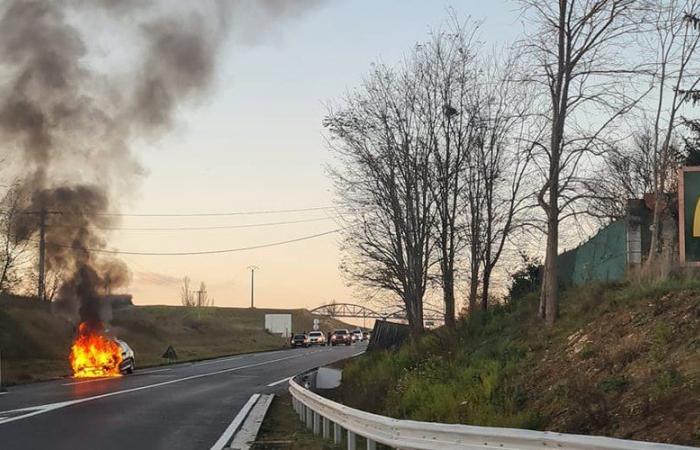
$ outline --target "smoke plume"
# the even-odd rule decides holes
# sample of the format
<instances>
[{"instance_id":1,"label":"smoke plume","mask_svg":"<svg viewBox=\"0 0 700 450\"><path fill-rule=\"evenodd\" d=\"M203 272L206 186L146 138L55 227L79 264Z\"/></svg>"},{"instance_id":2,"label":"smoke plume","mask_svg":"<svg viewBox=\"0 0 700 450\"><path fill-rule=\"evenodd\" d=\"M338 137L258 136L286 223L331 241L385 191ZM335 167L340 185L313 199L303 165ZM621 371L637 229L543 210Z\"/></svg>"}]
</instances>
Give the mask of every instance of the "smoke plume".
<instances>
[{"instance_id":1,"label":"smoke plume","mask_svg":"<svg viewBox=\"0 0 700 450\"><path fill-rule=\"evenodd\" d=\"M129 145L136 139L157 137L172 128L179 106L206 93L211 84L224 38L234 22L245 22L245 14L272 22L284 17L292 17L316 2L199 0L195 2L184 2L187 6L153 0L15 0L4 3L0 23L0 135L6 152L21 168L21 190L25 199L23 219L17 224L19 235L28 239L37 239L40 211L48 211L46 270L60 270L65 276L57 295L56 306L82 322L102 319L100 297L113 289L128 283L130 275L126 264L93 251L107 248L107 237L102 230L116 225L119 200L138 185L143 172ZM128 44L129 62L104 72L98 70L92 50L100 32L96 24L106 21L119 32L105 39L115 49Z\"/></svg>"}]
</instances>

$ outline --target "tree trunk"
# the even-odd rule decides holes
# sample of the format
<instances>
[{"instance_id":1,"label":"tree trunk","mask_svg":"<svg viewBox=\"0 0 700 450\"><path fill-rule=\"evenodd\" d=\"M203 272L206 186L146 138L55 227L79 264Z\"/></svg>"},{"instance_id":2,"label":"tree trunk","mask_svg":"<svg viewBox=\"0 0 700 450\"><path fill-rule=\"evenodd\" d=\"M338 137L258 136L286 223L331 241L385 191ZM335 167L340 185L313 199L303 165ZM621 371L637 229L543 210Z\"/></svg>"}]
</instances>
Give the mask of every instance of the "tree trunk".
<instances>
[{"instance_id":1,"label":"tree trunk","mask_svg":"<svg viewBox=\"0 0 700 450\"><path fill-rule=\"evenodd\" d=\"M445 308L444 315L445 324L447 327L454 328L455 324L455 307L454 284L454 277L452 272L446 272L444 279L444 283L443 292Z\"/></svg>"},{"instance_id":2,"label":"tree trunk","mask_svg":"<svg viewBox=\"0 0 700 450\"><path fill-rule=\"evenodd\" d=\"M490 282L490 276L493 268L487 266L484 267L482 287L481 300L481 310L486 311L488 307L489 288Z\"/></svg>"},{"instance_id":3,"label":"tree trunk","mask_svg":"<svg viewBox=\"0 0 700 450\"><path fill-rule=\"evenodd\" d=\"M415 336L422 334L424 330L422 306L422 299L419 299L417 295L413 294L409 294L407 301L407 317L409 321L410 333ZM411 307L408 309L409 303Z\"/></svg>"},{"instance_id":4,"label":"tree trunk","mask_svg":"<svg viewBox=\"0 0 700 450\"><path fill-rule=\"evenodd\" d=\"M468 300L469 308L469 314L474 313L477 309L478 288L479 272L477 263L476 266L472 260L471 274L470 279L470 288Z\"/></svg>"},{"instance_id":5,"label":"tree trunk","mask_svg":"<svg viewBox=\"0 0 700 450\"><path fill-rule=\"evenodd\" d=\"M548 219L547 231L548 229L544 273L544 280L541 293L540 304L540 315L548 325L552 325L555 321L557 317L558 301L558 268L557 264L558 248L558 217Z\"/></svg>"}]
</instances>

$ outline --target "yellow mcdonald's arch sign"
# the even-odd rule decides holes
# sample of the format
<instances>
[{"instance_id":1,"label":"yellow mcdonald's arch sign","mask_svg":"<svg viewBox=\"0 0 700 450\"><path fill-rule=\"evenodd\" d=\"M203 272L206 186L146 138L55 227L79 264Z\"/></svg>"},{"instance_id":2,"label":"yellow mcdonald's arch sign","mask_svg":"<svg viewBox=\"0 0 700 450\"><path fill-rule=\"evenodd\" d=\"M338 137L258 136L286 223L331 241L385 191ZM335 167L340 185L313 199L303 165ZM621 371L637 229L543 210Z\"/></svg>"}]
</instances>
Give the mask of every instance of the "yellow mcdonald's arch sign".
<instances>
[{"instance_id":1,"label":"yellow mcdonald's arch sign","mask_svg":"<svg viewBox=\"0 0 700 450\"><path fill-rule=\"evenodd\" d=\"M678 214L679 249L680 263L700 266L700 166L687 166L679 170Z\"/></svg>"},{"instance_id":2,"label":"yellow mcdonald's arch sign","mask_svg":"<svg viewBox=\"0 0 700 450\"><path fill-rule=\"evenodd\" d=\"M700 198L699 196L695 204L693 223L692 232L692 236L695 237L700 237Z\"/></svg>"}]
</instances>

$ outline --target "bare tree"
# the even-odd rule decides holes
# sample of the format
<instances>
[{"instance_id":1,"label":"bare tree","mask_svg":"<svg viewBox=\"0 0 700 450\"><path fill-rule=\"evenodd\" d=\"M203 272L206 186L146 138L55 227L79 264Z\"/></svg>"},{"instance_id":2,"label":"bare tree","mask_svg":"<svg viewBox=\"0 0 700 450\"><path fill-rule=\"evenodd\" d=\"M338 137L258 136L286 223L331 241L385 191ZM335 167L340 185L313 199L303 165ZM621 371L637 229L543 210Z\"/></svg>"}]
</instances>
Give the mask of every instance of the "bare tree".
<instances>
[{"instance_id":1,"label":"bare tree","mask_svg":"<svg viewBox=\"0 0 700 450\"><path fill-rule=\"evenodd\" d=\"M341 267L353 281L365 286L393 292L401 299L406 309L409 324L413 333L420 333L423 329L423 299L428 285L430 268L434 264L433 233L435 214L431 188L431 148L425 140L425 132L419 119L415 97L418 91L416 75L405 66L396 72L380 64L374 68L358 91L347 96L340 109L330 111L324 123L330 134L329 144L339 162L331 172L334 179L340 207L351 220L344 232L345 259Z\"/></svg>"},{"instance_id":2,"label":"bare tree","mask_svg":"<svg viewBox=\"0 0 700 450\"><path fill-rule=\"evenodd\" d=\"M470 166L475 167L476 176L471 177L469 181L481 185L475 189L479 196L479 208L475 211L473 198L470 200L471 222L482 221L478 227L472 226L472 231L478 233L475 237L481 240L477 249L481 264L481 310L487 309L493 272L500 259L507 241L518 224L518 216L530 206L522 190L533 150L533 141L525 138L532 136L531 106L532 98L522 84L514 81L513 74L519 72L518 59L514 54L501 55L495 54L488 61L484 62L480 71L480 81L475 91L473 108L478 116L477 138L470 154ZM473 288L470 292L470 307L474 307L473 292Z\"/></svg>"},{"instance_id":3,"label":"bare tree","mask_svg":"<svg viewBox=\"0 0 700 450\"><path fill-rule=\"evenodd\" d=\"M417 86L416 103L419 112L418 116L426 135L422 137L432 149L431 154L432 183L431 190L436 209L435 237L439 258L440 274L439 278L443 294L445 324L449 327L455 326L455 296L456 266L459 252L463 246L463 237L461 215L466 164L475 129L475 116L469 98L476 85L477 63L477 49L474 43L477 27L470 27L468 23L460 23L453 17L447 29L434 32L432 40L419 46L411 66L420 81Z\"/></svg>"},{"instance_id":4,"label":"bare tree","mask_svg":"<svg viewBox=\"0 0 700 450\"><path fill-rule=\"evenodd\" d=\"M191 281L189 277L185 276L181 287L180 294L181 302L183 306L190 307L195 306L194 294L191 288Z\"/></svg>"},{"instance_id":5,"label":"bare tree","mask_svg":"<svg viewBox=\"0 0 700 450\"><path fill-rule=\"evenodd\" d=\"M633 17L638 3L634 0L560 0L556 1L520 0L538 30L524 41L527 54L538 66L529 78L535 88L540 87L548 109L549 143L537 143L539 156L538 163L544 181L537 194L538 202L545 215L547 236L544 277L540 303L540 314L548 324L553 324L557 316L558 300L558 277L557 262L560 222L570 216L576 214L576 203L585 197L581 183L581 167L589 162L589 158L605 149L602 135L620 116L631 109L639 100L628 92L632 85L627 78L633 75L620 51L622 42L638 28L638 21ZM586 120L576 120L585 114Z\"/></svg>"},{"instance_id":6,"label":"bare tree","mask_svg":"<svg viewBox=\"0 0 700 450\"><path fill-rule=\"evenodd\" d=\"M19 269L29 258L30 242L22 233L22 227L17 226L19 222L26 219L21 210L21 192L17 185L13 185L8 189L0 203L0 292L7 293L18 287L20 282Z\"/></svg>"},{"instance_id":7,"label":"bare tree","mask_svg":"<svg viewBox=\"0 0 700 450\"><path fill-rule=\"evenodd\" d=\"M607 224L615 220L623 219L627 213L627 199L634 198L640 198L646 193L654 192L654 175L656 171L655 162L654 133L651 126L647 126L634 133L631 142L612 147L603 157L603 161L597 176L585 182L586 188L589 193L586 214L596 218L603 224ZM677 184L672 182L676 170L685 158L677 143L672 142L669 148L669 153L667 172L664 176L668 181L666 191L675 191Z\"/></svg>"},{"instance_id":8,"label":"bare tree","mask_svg":"<svg viewBox=\"0 0 700 450\"><path fill-rule=\"evenodd\" d=\"M700 3L696 0L651 0L648 6L650 14L648 20L650 27L644 35L645 50L649 53L655 55L652 83L656 97L656 106L652 114L652 185L655 198L653 212L651 241L647 263L653 264L657 255L661 252L661 210L668 187L669 180L673 180L673 170L677 165L677 147L673 145L676 129L682 122L680 115L684 100L696 101L693 94L697 89L700 78L699 68L694 56L700 41L700 35L692 18L700 12Z\"/></svg>"}]
</instances>

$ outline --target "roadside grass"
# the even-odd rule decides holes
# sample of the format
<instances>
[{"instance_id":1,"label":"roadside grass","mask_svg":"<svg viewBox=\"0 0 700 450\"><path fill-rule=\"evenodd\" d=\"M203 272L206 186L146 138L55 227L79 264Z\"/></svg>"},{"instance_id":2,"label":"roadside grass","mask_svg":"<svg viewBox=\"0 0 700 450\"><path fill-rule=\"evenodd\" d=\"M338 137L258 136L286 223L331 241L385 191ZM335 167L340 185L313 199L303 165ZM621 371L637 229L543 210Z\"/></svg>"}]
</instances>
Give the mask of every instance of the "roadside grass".
<instances>
[{"instance_id":1,"label":"roadside grass","mask_svg":"<svg viewBox=\"0 0 700 450\"><path fill-rule=\"evenodd\" d=\"M173 346L178 356L177 363L245 353L283 348L287 344L285 340L264 330L264 314L269 313L291 313L294 330L310 330L313 325L313 316L307 309L283 310L215 307L207 308L189 308L174 306L136 306L114 310L108 332L125 340L135 351L137 366L141 368L166 364L162 356L169 345ZM51 305L30 299L13 297L0 297L0 351L3 385L7 385L54 378L69 375L70 369L68 358L74 331L74 325L52 311ZM322 329L348 326L341 322L330 319L322 319Z\"/></svg>"},{"instance_id":2,"label":"roadside grass","mask_svg":"<svg viewBox=\"0 0 700 450\"><path fill-rule=\"evenodd\" d=\"M343 442L336 446L330 439L324 439L319 435L314 435L305 425L294 411L292 406L291 395L287 390L279 395L276 395L266 415L254 444L251 450L341 450L347 448L347 433L343 431ZM366 448L366 439L356 436L356 449ZM377 450L387 450L390 448L380 444L376 444Z\"/></svg>"},{"instance_id":3,"label":"roadside grass","mask_svg":"<svg viewBox=\"0 0 700 450\"><path fill-rule=\"evenodd\" d=\"M258 450L338 450L343 448L321 438L307 429L293 410L291 396L287 391L279 395L276 395L266 415L255 443L251 449Z\"/></svg>"},{"instance_id":4,"label":"roadside grass","mask_svg":"<svg viewBox=\"0 0 700 450\"><path fill-rule=\"evenodd\" d=\"M700 443L700 279L683 276L664 280L639 280L633 283L593 284L564 292L560 306L560 319L554 327L546 327L537 316L538 295L531 293L510 304L493 306L490 310L459 321L455 330L437 329L407 343L396 352L373 352L349 362L343 373L343 383L331 397L353 407L389 416L416 420L549 430L695 445Z\"/></svg>"}]
</instances>

